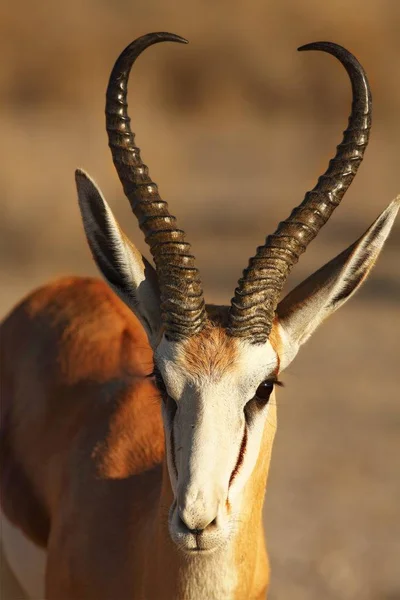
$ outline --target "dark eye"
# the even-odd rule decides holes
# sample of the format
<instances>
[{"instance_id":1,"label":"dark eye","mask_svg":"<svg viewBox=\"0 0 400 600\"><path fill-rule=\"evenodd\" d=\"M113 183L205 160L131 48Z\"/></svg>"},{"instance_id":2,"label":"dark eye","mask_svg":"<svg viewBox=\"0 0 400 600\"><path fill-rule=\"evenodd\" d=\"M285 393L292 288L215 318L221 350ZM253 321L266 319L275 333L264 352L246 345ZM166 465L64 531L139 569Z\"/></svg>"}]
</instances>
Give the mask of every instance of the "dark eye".
<instances>
[{"instance_id":1,"label":"dark eye","mask_svg":"<svg viewBox=\"0 0 400 600\"><path fill-rule=\"evenodd\" d=\"M167 394L163 399L166 408L168 419L172 422L174 418L177 410L177 404L173 398L172 398Z\"/></svg>"},{"instance_id":2,"label":"dark eye","mask_svg":"<svg viewBox=\"0 0 400 600\"><path fill-rule=\"evenodd\" d=\"M162 401L166 408L169 419L172 420L175 416L177 408L177 405L174 399L169 396L164 382L160 374L157 372L155 375L155 382L158 389L160 393Z\"/></svg>"},{"instance_id":3,"label":"dark eye","mask_svg":"<svg viewBox=\"0 0 400 600\"><path fill-rule=\"evenodd\" d=\"M162 400L165 401L167 396L167 392L165 384L163 380L159 371L158 370L154 370L154 372L150 376L154 378L154 382L157 388L160 393Z\"/></svg>"},{"instance_id":4,"label":"dark eye","mask_svg":"<svg viewBox=\"0 0 400 600\"><path fill-rule=\"evenodd\" d=\"M244 409L245 417L248 424L251 424L256 416L262 408L266 406L268 402L273 389L276 382L266 380L260 384L256 391L255 395L246 405Z\"/></svg>"},{"instance_id":5,"label":"dark eye","mask_svg":"<svg viewBox=\"0 0 400 600\"><path fill-rule=\"evenodd\" d=\"M262 406L268 403L269 399L274 387L274 383L271 381L266 380L260 384L256 391L255 398L256 401Z\"/></svg>"}]
</instances>

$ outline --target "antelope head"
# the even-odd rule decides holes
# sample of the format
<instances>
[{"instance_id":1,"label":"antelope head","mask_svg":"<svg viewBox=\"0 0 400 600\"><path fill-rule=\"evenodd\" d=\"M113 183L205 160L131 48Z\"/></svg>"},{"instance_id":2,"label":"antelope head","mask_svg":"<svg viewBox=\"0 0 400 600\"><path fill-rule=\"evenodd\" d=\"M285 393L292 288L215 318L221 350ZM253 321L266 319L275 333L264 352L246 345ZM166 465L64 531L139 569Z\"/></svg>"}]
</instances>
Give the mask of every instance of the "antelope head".
<instances>
[{"instance_id":1,"label":"antelope head","mask_svg":"<svg viewBox=\"0 0 400 600\"><path fill-rule=\"evenodd\" d=\"M339 204L358 170L368 142L371 123L371 95L364 70L352 54L336 44L321 42L305 45L299 50L319 50L333 55L343 64L351 80L353 101L348 127L334 157L314 188L256 251L240 279L229 307L205 306L200 278L190 246L143 163L131 129L127 109L127 84L132 65L144 49L161 41L186 42L183 38L165 32L143 36L128 46L119 57L111 74L107 91L106 123L113 160L128 200L150 247L155 268L142 256L122 231L101 193L91 179L81 171L76 172L79 201L87 238L96 263L106 280L142 323L154 352L155 372L162 399L168 469L173 496L169 517L169 531L174 542L186 552L211 551L226 544L233 531L235 518L243 510L245 499L252 509L251 481L256 468L265 470L261 485L265 485L275 425L274 389L280 372L291 363L299 349L324 319L346 302L362 283L374 264L394 221L400 201L395 200L357 241L306 280L279 302L281 291L291 269Z\"/></svg>"}]
</instances>

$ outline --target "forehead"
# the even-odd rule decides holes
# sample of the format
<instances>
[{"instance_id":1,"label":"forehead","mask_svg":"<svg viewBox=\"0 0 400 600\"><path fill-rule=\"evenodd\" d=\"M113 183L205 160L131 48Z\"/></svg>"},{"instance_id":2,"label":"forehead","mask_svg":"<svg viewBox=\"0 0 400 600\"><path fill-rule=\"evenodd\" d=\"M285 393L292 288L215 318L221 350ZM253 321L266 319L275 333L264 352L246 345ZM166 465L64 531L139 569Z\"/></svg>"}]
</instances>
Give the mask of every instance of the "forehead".
<instances>
[{"instance_id":1,"label":"forehead","mask_svg":"<svg viewBox=\"0 0 400 600\"><path fill-rule=\"evenodd\" d=\"M163 338L156 352L155 360L170 394L177 399L181 396L186 385L201 387L210 385L221 386L227 385L245 389L249 387L256 386L266 377L277 371L279 364L278 355L271 342L254 345L245 340L228 336L223 328L212 326L204 330L199 334L189 339L178 342L170 342Z\"/></svg>"}]
</instances>

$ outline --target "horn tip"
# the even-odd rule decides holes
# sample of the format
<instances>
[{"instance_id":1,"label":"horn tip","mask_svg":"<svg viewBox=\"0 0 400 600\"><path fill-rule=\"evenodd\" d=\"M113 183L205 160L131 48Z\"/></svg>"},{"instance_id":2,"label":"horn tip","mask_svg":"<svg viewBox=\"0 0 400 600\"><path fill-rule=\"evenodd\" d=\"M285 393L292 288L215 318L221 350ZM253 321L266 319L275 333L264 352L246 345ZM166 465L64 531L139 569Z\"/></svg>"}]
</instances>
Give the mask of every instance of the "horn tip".
<instances>
[{"instance_id":1,"label":"horn tip","mask_svg":"<svg viewBox=\"0 0 400 600\"><path fill-rule=\"evenodd\" d=\"M153 36L158 36L166 41L170 41L184 44L188 44L189 42L187 39L179 35L167 32L161 32L153 34L149 34L150 36L155 35ZM148 36L143 36L146 37Z\"/></svg>"},{"instance_id":2,"label":"horn tip","mask_svg":"<svg viewBox=\"0 0 400 600\"><path fill-rule=\"evenodd\" d=\"M85 177L86 175L86 174L83 169L79 168L75 169L75 177Z\"/></svg>"},{"instance_id":3,"label":"horn tip","mask_svg":"<svg viewBox=\"0 0 400 600\"><path fill-rule=\"evenodd\" d=\"M338 45L331 42L324 41L320 41L318 42L314 42L306 44L303 45L297 48L297 51L302 52L302 51L317 50L325 50L329 47L333 47Z\"/></svg>"},{"instance_id":4,"label":"horn tip","mask_svg":"<svg viewBox=\"0 0 400 600\"><path fill-rule=\"evenodd\" d=\"M332 55L338 59L346 68L350 66L357 69L359 71L363 70L361 66L356 58L352 53L342 46L333 42L325 41L317 41L300 46L297 50L301 52L301 51L305 51L314 50L325 52Z\"/></svg>"}]
</instances>

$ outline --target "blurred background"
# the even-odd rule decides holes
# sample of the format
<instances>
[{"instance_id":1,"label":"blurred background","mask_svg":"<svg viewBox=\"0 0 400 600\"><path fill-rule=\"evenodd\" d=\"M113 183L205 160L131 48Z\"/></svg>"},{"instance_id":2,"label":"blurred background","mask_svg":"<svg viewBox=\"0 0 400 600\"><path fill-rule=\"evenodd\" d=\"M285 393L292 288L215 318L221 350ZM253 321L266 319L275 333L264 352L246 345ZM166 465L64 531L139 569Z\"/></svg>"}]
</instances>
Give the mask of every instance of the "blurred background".
<instances>
[{"instance_id":1,"label":"blurred background","mask_svg":"<svg viewBox=\"0 0 400 600\"><path fill-rule=\"evenodd\" d=\"M374 96L374 119L370 145L360 172L344 201L295 270L288 289L356 239L400 190L399 160L400 118L400 3L395 0L336 0L330 3L313 0L239 0L199 1L71 0L64 2L16 0L0 5L0 68L0 314L2 318L28 290L62 274L96 274L85 240L77 206L73 173L80 166L94 176L123 226L142 251L147 251L114 171L104 128L104 98L108 75L120 51L134 38L149 31L168 30L189 38L189 46L166 44L151 48L134 67L130 88L130 111L142 155L192 243L201 268L208 302L228 302L240 273L253 251L313 186L338 144L350 109L350 87L345 70L331 57L321 53L296 53L297 46L321 39L339 42L357 55L368 73ZM400 408L399 404L400 306L400 220L365 288L318 332L283 377L286 387L278 393L279 423L266 499L265 522L272 567L271 600L400 600Z\"/></svg>"}]
</instances>

